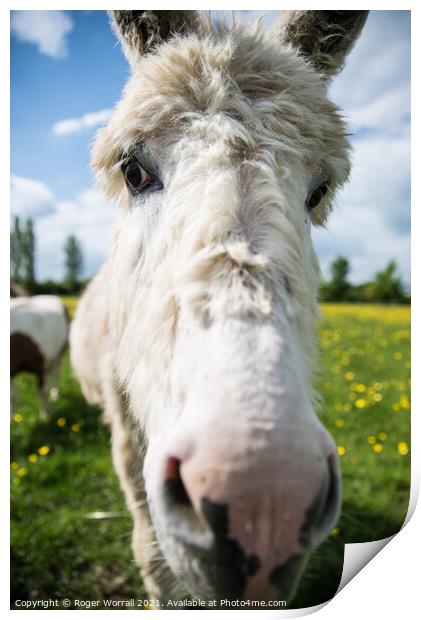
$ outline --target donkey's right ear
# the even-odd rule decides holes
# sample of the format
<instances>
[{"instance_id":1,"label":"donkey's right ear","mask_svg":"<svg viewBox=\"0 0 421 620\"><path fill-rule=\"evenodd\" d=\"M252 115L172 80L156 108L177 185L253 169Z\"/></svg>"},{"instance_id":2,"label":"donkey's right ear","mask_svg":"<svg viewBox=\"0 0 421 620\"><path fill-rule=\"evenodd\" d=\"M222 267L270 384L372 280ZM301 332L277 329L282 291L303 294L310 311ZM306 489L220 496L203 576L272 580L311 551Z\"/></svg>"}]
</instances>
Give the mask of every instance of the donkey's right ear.
<instances>
[{"instance_id":1,"label":"donkey's right ear","mask_svg":"<svg viewBox=\"0 0 421 620\"><path fill-rule=\"evenodd\" d=\"M199 17L196 11L181 10L143 11L109 11L112 26L122 45L125 55L132 67L134 66L141 56L150 51L159 44L175 35L188 33L196 30L199 25Z\"/></svg>"}]
</instances>

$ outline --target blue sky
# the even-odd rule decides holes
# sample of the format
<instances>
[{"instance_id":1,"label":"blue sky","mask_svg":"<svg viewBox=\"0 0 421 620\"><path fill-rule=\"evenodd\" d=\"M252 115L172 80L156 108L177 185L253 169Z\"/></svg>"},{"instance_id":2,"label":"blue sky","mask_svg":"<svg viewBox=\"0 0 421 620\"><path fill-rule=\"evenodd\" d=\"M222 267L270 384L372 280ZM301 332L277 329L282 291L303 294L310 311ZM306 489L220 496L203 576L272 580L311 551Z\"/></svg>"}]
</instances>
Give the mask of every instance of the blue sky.
<instances>
[{"instance_id":1,"label":"blue sky","mask_svg":"<svg viewBox=\"0 0 421 620\"><path fill-rule=\"evenodd\" d=\"M63 241L68 234L75 233L81 240L84 249L86 275L92 275L105 258L110 241L113 216L112 208L94 187L94 180L89 168L89 148L97 128L106 122L129 74L128 66L109 26L106 13L101 11L18 11L11 14L11 121L12 213L34 217L38 244L36 272L39 279L63 277ZM341 253L351 259L351 281L360 282L368 279L391 258L395 258L406 281L410 279L410 13L406 11L372 11L362 35L350 56L347 66L331 85L331 96L343 109L353 131L354 165L351 181L338 197L337 206L325 230L314 230L315 246L325 273L331 260ZM277 18L276 12L243 11L246 20L264 13L267 21Z\"/></svg>"},{"instance_id":2,"label":"blue sky","mask_svg":"<svg viewBox=\"0 0 421 620\"><path fill-rule=\"evenodd\" d=\"M94 129L75 132L64 137L55 134L53 128L55 123L67 118L80 117L86 113L112 107L119 97L123 86L129 74L127 64L110 29L106 13L102 11L65 11L72 23L72 30L64 35L67 50L52 55L40 52L38 45L24 41L12 34L11 59L12 171L25 177L37 179L49 185L59 200L71 198L91 184L92 180L89 170L89 143L94 134ZM31 21L30 12L22 11L28 15L27 22Z\"/></svg>"}]
</instances>

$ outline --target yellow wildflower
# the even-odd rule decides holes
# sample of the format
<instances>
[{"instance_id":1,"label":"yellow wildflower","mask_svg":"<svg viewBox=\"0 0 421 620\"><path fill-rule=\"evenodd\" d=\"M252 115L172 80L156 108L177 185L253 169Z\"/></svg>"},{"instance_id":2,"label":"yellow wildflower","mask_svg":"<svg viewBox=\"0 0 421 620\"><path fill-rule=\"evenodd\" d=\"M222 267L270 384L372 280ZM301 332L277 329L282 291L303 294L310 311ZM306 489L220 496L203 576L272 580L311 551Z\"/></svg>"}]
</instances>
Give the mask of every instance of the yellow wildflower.
<instances>
[{"instance_id":1,"label":"yellow wildflower","mask_svg":"<svg viewBox=\"0 0 421 620\"><path fill-rule=\"evenodd\" d=\"M383 451L383 447L382 444L378 443L375 443L372 447L373 451L378 454L382 452Z\"/></svg>"},{"instance_id":2,"label":"yellow wildflower","mask_svg":"<svg viewBox=\"0 0 421 620\"><path fill-rule=\"evenodd\" d=\"M405 409L409 409L410 405L408 398L406 395L402 395L401 394L399 403L401 407Z\"/></svg>"},{"instance_id":3,"label":"yellow wildflower","mask_svg":"<svg viewBox=\"0 0 421 620\"><path fill-rule=\"evenodd\" d=\"M71 430L74 432L78 432L80 429L80 424L76 423L74 423L73 425L72 423Z\"/></svg>"},{"instance_id":4,"label":"yellow wildflower","mask_svg":"<svg viewBox=\"0 0 421 620\"><path fill-rule=\"evenodd\" d=\"M41 456L45 456L49 453L50 449L49 446L46 445L41 447L38 450L38 454Z\"/></svg>"},{"instance_id":5,"label":"yellow wildflower","mask_svg":"<svg viewBox=\"0 0 421 620\"><path fill-rule=\"evenodd\" d=\"M351 381L354 379L354 373L350 371L349 371L347 372L346 372L344 376L345 376L346 380Z\"/></svg>"},{"instance_id":6,"label":"yellow wildflower","mask_svg":"<svg viewBox=\"0 0 421 620\"><path fill-rule=\"evenodd\" d=\"M355 403L356 407L360 409L364 408L367 404L367 401L364 399L357 399Z\"/></svg>"},{"instance_id":7,"label":"yellow wildflower","mask_svg":"<svg viewBox=\"0 0 421 620\"><path fill-rule=\"evenodd\" d=\"M22 415L19 413L17 413L13 415L13 420L18 423L20 423L23 419Z\"/></svg>"},{"instance_id":8,"label":"yellow wildflower","mask_svg":"<svg viewBox=\"0 0 421 620\"><path fill-rule=\"evenodd\" d=\"M335 424L337 428L343 428L345 424L345 421L342 419L336 419Z\"/></svg>"},{"instance_id":9,"label":"yellow wildflower","mask_svg":"<svg viewBox=\"0 0 421 620\"><path fill-rule=\"evenodd\" d=\"M378 439L381 441L385 441L387 438L387 434L384 432L380 432L378 435Z\"/></svg>"},{"instance_id":10,"label":"yellow wildflower","mask_svg":"<svg viewBox=\"0 0 421 620\"><path fill-rule=\"evenodd\" d=\"M376 442L376 437L372 435L367 438L367 442L371 445L374 445Z\"/></svg>"},{"instance_id":11,"label":"yellow wildflower","mask_svg":"<svg viewBox=\"0 0 421 620\"><path fill-rule=\"evenodd\" d=\"M338 454L339 456L343 456L346 452L346 450L344 446L338 446L337 451L338 449Z\"/></svg>"},{"instance_id":12,"label":"yellow wildflower","mask_svg":"<svg viewBox=\"0 0 421 620\"><path fill-rule=\"evenodd\" d=\"M17 475L20 477L24 477L27 473L28 469L24 467L20 467L17 472Z\"/></svg>"},{"instance_id":13,"label":"yellow wildflower","mask_svg":"<svg viewBox=\"0 0 421 620\"><path fill-rule=\"evenodd\" d=\"M32 463L33 463L37 462L38 458L39 457L35 454L32 454L28 456L28 461Z\"/></svg>"},{"instance_id":14,"label":"yellow wildflower","mask_svg":"<svg viewBox=\"0 0 421 620\"><path fill-rule=\"evenodd\" d=\"M397 446L397 450L400 455L404 456L408 454L409 450L408 444L405 442L399 442Z\"/></svg>"},{"instance_id":15,"label":"yellow wildflower","mask_svg":"<svg viewBox=\"0 0 421 620\"><path fill-rule=\"evenodd\" d=\"M61 417L57 420L56 424L60 427L61 427L65 426L66 422L66 418L62 417Z\"/></svg>"},{"instance_id":16,"label":"yellow wildflower","mask_svg":"<svg viewBox=\"0 0 421 620\"><path fill-rule=\"evenodd\" d=\"M331 532L331 536L334 536L335 537L339 534L340 530L338 527L334 527Z\"/></svg>"}]
</instances>

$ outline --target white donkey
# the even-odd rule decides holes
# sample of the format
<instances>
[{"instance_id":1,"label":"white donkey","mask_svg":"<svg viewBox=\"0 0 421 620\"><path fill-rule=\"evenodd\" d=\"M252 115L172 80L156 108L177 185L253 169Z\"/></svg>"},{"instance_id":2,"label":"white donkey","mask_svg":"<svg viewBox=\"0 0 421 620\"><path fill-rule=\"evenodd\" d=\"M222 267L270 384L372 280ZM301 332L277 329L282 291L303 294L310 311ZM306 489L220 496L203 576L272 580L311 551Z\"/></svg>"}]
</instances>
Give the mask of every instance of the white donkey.
<instances>
[{"instance_id":1,"label":"white donkey","mask_svg":"<svg viewBox=\"0 0 421 620\"><path fill-rule=\"evenodd\" d=\"M326 95L329 80L341 68L367 17L366 11L301 11L288 13L267 33L257 25L218 26L190 11L114 11L112 21L133 71L108 127L98 131L92 162L106 194L117 201L117 222L111 256L82 298L71 335L73 364L87 398L102 405L112 429L113 460L134 519L133 550L151 597L161 598L161 605L187 592L204 599L290 600L310 552L328 535L340 512L340 473L335 443L315 415L311 373L315 367L318 267L311 240L311 226L324 224L336 189L346 182L349 172L349 145L342 116Z\"/></svg>"}]
</instances>

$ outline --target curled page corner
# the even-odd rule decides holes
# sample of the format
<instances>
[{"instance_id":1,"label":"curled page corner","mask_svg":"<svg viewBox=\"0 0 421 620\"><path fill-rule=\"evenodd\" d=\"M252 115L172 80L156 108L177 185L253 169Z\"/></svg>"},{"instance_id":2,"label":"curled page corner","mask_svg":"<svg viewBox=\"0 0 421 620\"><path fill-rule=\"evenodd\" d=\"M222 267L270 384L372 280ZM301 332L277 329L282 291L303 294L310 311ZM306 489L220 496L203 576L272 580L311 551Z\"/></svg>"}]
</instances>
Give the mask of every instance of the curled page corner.
<instances>
[{"instance_id":1,"label":"curled page corner","mask_svg":"<svg viewBox=\"0 0 421 620\"><path fill-rule=\"evenodd\" d=\"M385 547L399 532L389 537L375 541L359 543L349 543L345 544L344 555L343 569L340 583L336 592L335 596Z\"/></svg>"},{"instance_id":2,"label":"curled page corner","mask_svg":"<svg viewBox=\"0 0 421 620\"><path fill-rule=\"evenodd\" d=\"M345 543L344 556L342 575L340 583L336 592L335 596L383 549L391 540L403 530L411 518L415 510L419 494L419 484L415 483L413 475L411 478L411 487L408 508L404 522L401 527L401 529L394 534L386 538L368 542L358 543Z\"/></svg>"}]
</instances>

